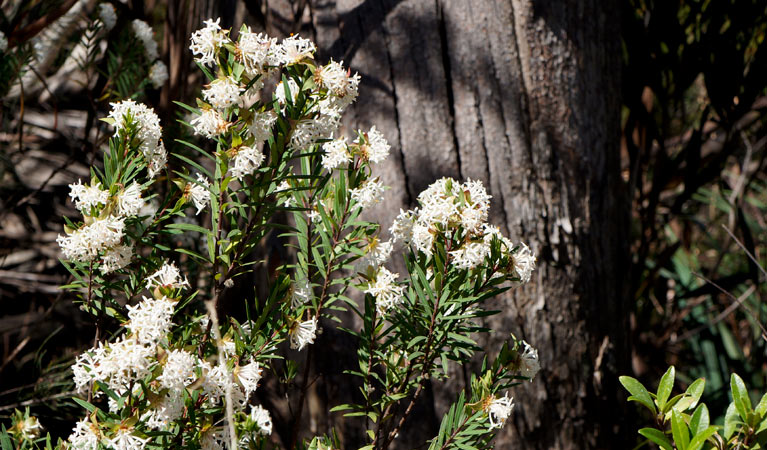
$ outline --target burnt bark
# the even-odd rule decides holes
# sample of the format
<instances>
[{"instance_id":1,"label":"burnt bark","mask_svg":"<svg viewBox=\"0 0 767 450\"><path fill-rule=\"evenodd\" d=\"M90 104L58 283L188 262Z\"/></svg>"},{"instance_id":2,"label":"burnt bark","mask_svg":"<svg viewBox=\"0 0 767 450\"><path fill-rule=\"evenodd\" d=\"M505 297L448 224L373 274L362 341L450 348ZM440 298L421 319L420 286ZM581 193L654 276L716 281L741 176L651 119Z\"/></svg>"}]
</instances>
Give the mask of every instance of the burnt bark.
<instances>
[{"instance_id":1,"label":"burnt bark","mask_svg":"<svg viewBox=\"0 0 767 450\"><path fill-rule=\"evenodd\" d=\"M495 442L498 449L621 448L634 434L621 425L623 399L616 376L628 370L628 298L623 280L627 269L627 208L619 175L620 65L619 11L616 3L597 0L336 0L296 1L272 0L266 8L247 5L250 14L256 11L270 34L300 33L313 36L318 45L320 62L332 57L363 75L359 100L345 115L346 132L375 125L390 141L393 152L377 173L391 189L373 214L386 227L400 208L411 208L418 193L441 176L483 180L493 197L491 220L516 242L527 242L538 255L538 268L531 283L491 305L503 311L485 324L498 331L482 344L493 353L511 332L538 348L543 369L536 380L513 389L516 406L510 422ZM327 401L345 402L353 390L336 373L339 352L354 352L337 341L330 351L316 353L307 410L307 433L326 432L331 427L352 431L351 425L323 409ZM432 382L413 420L417 426L403 430L397 442L399 448L415 448L434 435L440 418L474 367L464 367L446 382ZM359 443L346 441L345 448Z\"/></svg>"}]
</instances>

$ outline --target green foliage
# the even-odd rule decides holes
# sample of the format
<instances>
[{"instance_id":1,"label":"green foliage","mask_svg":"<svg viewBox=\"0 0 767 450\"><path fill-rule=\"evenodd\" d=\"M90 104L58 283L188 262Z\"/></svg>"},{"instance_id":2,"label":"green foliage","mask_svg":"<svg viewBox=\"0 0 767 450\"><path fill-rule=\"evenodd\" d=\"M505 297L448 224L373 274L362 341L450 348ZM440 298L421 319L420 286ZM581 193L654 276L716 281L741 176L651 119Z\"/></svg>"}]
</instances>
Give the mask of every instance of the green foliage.
<instances>
[{"instance_id":1,"label":"green foliage","mask_svg":"<svg viewBox=\"0 0 767 450\"><path fill-rule=\"evenodd\" d=\"M637 379L626 376L620 377L620 382L631 395L627 400L637 402L649 411L654 422L654 427L642 428L637 432L647 440L643 443L654 443L664 450L739 449L762 449L767 442L767 395L763 395L757 407L752 406L750 395L742 379L734 372L730 378L730 391L732 400L724 417L723 426L711 425L708 407L700 401L704 390L705 380L699 379L689 385L686 391L669 399L674 383L675 371L672 365L661 379L656 393L649 392Z\"/></svg>"}]
</instances>

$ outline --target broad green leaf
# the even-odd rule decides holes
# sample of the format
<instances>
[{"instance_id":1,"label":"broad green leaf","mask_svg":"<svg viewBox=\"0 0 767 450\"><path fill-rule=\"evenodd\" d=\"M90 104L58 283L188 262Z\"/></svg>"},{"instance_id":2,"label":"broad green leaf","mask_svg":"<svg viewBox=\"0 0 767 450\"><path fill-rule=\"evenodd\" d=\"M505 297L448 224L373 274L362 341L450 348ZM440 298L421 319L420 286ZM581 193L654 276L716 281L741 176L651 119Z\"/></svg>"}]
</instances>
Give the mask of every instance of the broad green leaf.
<instances>
[{"instance_id":1,"label":"broad green leaf","mask_svg":"<svg viewBox=\"0 0 767 450\"><path fill-rule=\"evenodd\" d=\"M641 435L658 445L664 450L673 450L673 446L666 436L662 431L652 428L643 428L638 431L640 435Z\"/></svg>"},{"instance_id":2,"label":"broad green leaf","mask_svg":"<svg viewBox=\"0 0 767 450\"><path fill-rule=\"evenodd\" d=\"M724 438L728 440L734 434L740 423L737 411L734 403L731 403L728 407L725 415L724 428Z\"/></svg>"},{"instance_id":3,"label":"broad green leaf","mask_svg":"<svg viewBox=\"0 0 767 450\"><path fill-rule=\"evenodd\" d=\"M674 381L675 377L675 370L674 366L671 366L662 377L659 384L657 392L656 402L660 410L666 412L665 407L668 399L673 388Z\"/></svg>"},{"instance_id":4,"label":"broad green leaf","mask_svg":"<svg viewBox=\"0 0 767 450\"><path fill-rule=\"evenodd\" d=\"M690 429L693 435L697 435L707 428L709 427L710 422L709 413L707 408L705 404L700 404L691 417L690 422Z\"/></svg>"},{"instance_id":5,"label":"broad green leaf","mask_svg":"<svg viewBox=\"0 0 767 450\"><path fill-rule=\"evenodd\" d=\"M685 397L680 400L675 406L675 408L684 411L695 408L699 401L705 389L705 379L701 378L694 381L688 388L685 393Z\"/></svg>"},{"instance_id":6,"label":"broad green leaf","mask_svg":"<svg viewBox=\"0 0 767 450\"><path fill-rule=\"evenodd\" d=\"M760 401L755 408L756 413L758 413L760 417L764 418L767 413L767 394L764 394L761 399Z\"/></svg>"},{"instance_id":7,"label":"broad green leaf","mask_svg":"<svg viewBox=\"0 0 767 450\"><path fill-rule=\"evenodd\" d=\"M637 401L649 409L655 415L657 411L652 398L650 394L643 385L639 381L632 377L626 376L622 376L618 379L627 391L632 394L628 399L630 401Z\"/></svg>"},{"instance_id":8,"label":"broad green leaf","mask_svg":"<svg viewBox=\"0 0 767 450\"><path fill-rule=\"evenodd\" d=\"M717 427L713 426L710 426L698 433L690 441L687 450L700 450L703 446L708 438L714 435L717 431Z\"/></svg>"}]
</instances>

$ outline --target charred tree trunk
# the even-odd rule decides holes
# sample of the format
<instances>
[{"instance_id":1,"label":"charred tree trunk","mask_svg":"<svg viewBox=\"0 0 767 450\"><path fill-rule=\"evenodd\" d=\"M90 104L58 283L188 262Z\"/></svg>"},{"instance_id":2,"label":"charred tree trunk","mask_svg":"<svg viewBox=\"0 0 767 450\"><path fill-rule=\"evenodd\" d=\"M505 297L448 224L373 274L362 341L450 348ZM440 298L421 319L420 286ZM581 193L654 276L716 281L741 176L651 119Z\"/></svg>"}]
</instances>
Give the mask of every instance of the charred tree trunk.
<instances>
[{"instance_id":1,"label":"charred tree trunk","mask_svg":"<svg viewBox=\"0 0 767 450\"><path fill-rule=\"evenodd\" d=\"M620 60L619 12L615 3L596 0L486 0L330 0L302 1L274 0L257 8L248 1L248 13L262 20L270 34L311 33L320 48L320 60L343 60L364 78L358 103L344 117L349 130L374 126L385 133L394 150L379 175L391 187L375 218L387 225L399 209L412 206L418 193L440 176L483 180L493 196L492 221L514 240L529 242L539 257L533 282L493 305L504 311L486 323L498 332L491 342L482 342L492 353L511 331L538 348L543 369L535 381L516 388L514 417L497 441L497 448L623 448L622 441L632 437L619 423L622 400L616 377L628 369L627 332L628 297L624 292L627 251L627 212L619 176ZM316 373L306 410L310 432L326 432L331 425L343 431L348 424L323 410L323 404L348 394L348 386L337 383L331 375L345 349L326 347L316 352ZM416 427L401 432L399 448L414 448L435 434L438 420L454 397L445 394L462 388L468 368L457 368L457 377L430 385L431 398L421 405Z\"/></svg>"}]
</instances>

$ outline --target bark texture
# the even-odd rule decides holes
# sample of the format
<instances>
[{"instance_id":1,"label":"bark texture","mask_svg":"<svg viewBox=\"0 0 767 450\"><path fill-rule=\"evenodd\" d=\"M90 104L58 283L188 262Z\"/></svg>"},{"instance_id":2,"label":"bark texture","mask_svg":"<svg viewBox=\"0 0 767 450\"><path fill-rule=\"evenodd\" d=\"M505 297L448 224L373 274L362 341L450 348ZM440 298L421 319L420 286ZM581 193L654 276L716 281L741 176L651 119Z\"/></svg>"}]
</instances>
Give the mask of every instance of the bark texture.
<instances>
[{"instance_id":1,"label":"bark texture","mask_svg":"<svg viewBox=\"0 0 767 450\"><path fill-rule=\"evenodd\" d=\"M363 77L359 101L344 117L348 129L378 127L392 144L392 154L378 173L391 190L374 215L383 224L388 224L400 208L410 208L419 192L440 176L483 180L493 197L491 220L514 240L528 242L538 255L538 269L531 284L494 304L503 311L486 324L499 332L484 344L492 353L511 331L538 348L543 369L536 380L514 389L516 409L495 447L509 449L625 448L619 436L632 437L620 427L622 397L616 377L627 368L627 297L624 293L627 216L619 178L620 62L619 12L615 3L596 0L330 0L300 1L274 0L265 9L247 3L249 15L261 19L270 34L311 34L320 48L320 60L342 60ZM354 352L329 338L338 347L318 349L308 404L307 432L323 432L335 425L342 435L348 424L322 410L322 404L345 401L352 393L347 378L335 378L345 354L353 361ZM413 421L418 425L402 431L397 442L399 448L414 448L436 433L439 419L454 397L447 394L463 387L471 367L456 368L456 377L430 385ZM345 449L362 443L346 441Z\"/></svg>"}]
</instances>

